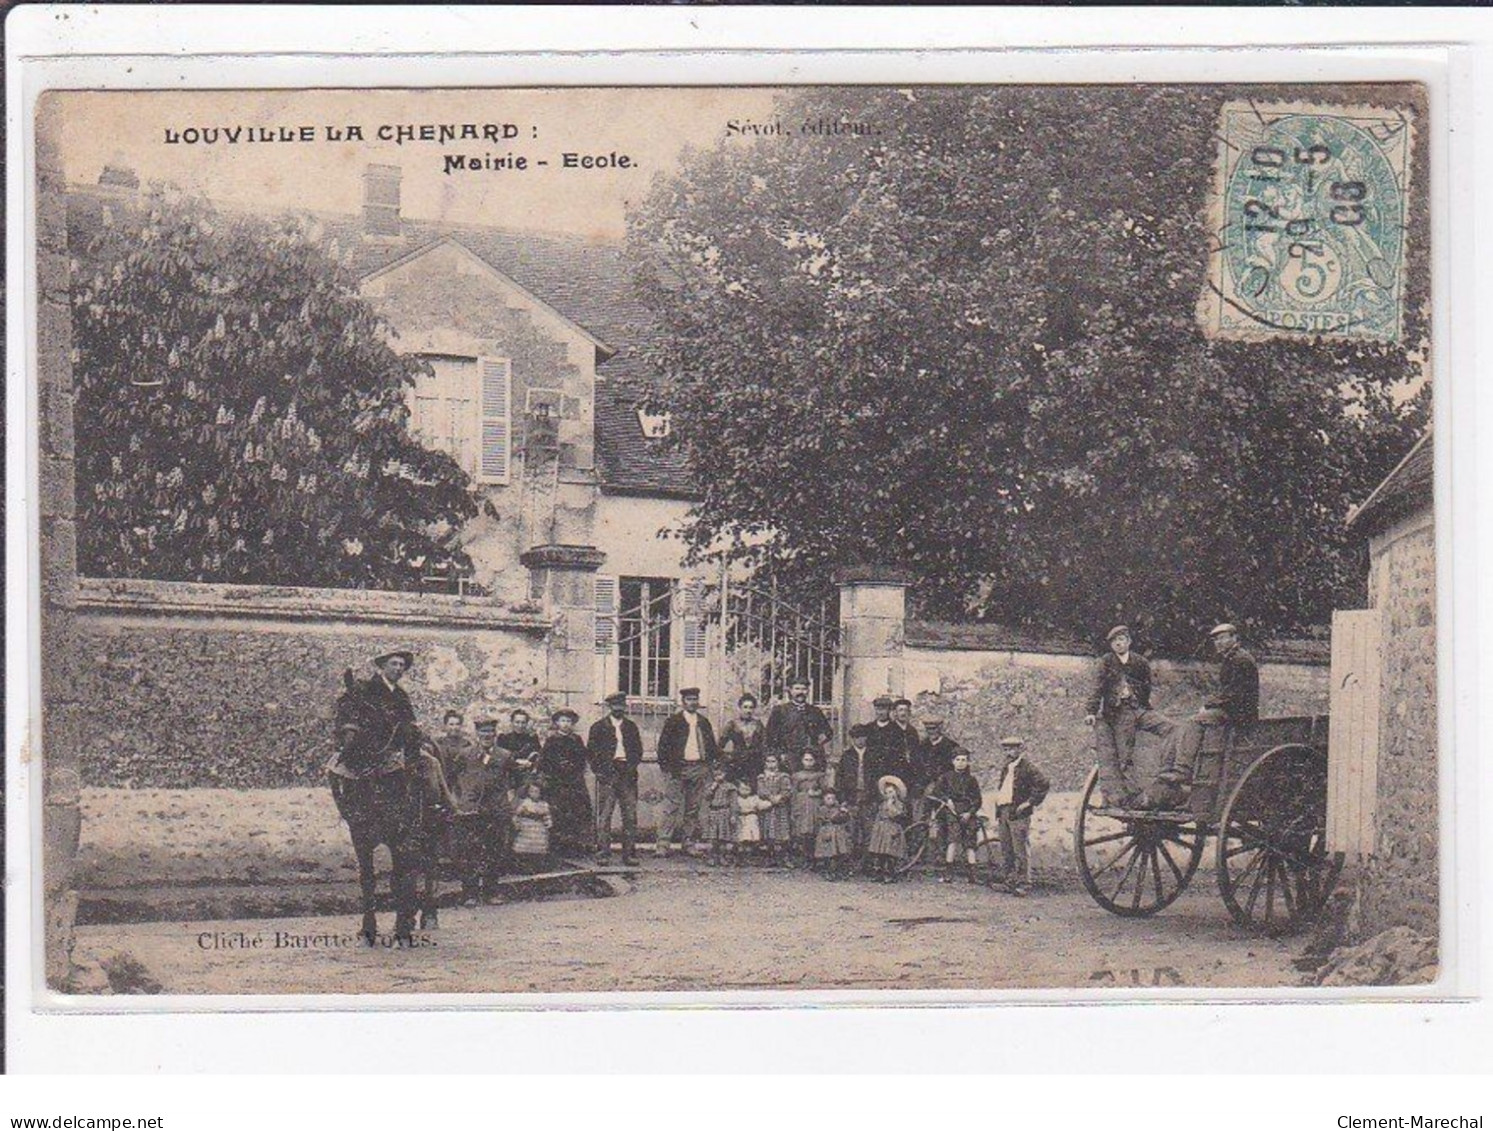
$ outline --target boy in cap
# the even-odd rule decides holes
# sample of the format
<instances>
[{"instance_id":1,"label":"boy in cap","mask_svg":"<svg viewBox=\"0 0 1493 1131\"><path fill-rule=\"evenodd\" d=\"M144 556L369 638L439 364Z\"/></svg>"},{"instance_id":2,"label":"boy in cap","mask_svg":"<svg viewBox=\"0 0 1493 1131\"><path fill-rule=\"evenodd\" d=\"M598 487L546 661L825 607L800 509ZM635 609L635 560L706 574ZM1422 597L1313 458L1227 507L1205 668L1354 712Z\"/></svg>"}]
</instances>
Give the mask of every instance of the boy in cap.
<instances>
[{"instance_id":1,"label":"boy in cap","mask_svg":"<svg viewBox=\"0 0 1493 1131\"><path fill-rule=\"evenodd\" d=\"M1004 762L996 792L995 802L1007 882L1012 895L1024 896L1031 881L1029 848L1030 826L1033 811L1045 800L1051 785L1044 774L1024 757L1022 739L1014 737L1007 737L1000 740Z\"/></svg>"},{"instance_id":2,"label":"boy in cap","mask_svg":"<svg viewBox=\"0 0 1493 1131\"><path fill-rule=\"evenodd\" d=\"M624 865L638 864L635 851L637 827L638 774L643 755L642 737L638 727L627 715L627 695L619 690L605 697L607 715L592 725L588 734L587 747L591 767L596 783L596 831L598 860L605 862L611 858L611 821L614 809L621 809L623 860Z\"/></svg>"},{"instance_id":3,"label":"boy in cap","mask_svg":"<svg viewBox=\"0 0 1493 1131\"><path fill-rule=\"evenodd\" d=\"M849 808L853 815L851 834L856 847L862 848L868 836L875 810L875 800L865 775L865 762L867 751L868 724L861 723L850 727L848 734L850 745L841 755L832 776L826 779L832 783L839 800Z\"/></svg>"},{"instance_id":4,"label":"boy in cap","mask_svg":"<svg viewBox=\"0 0 1493 1131\"><path fill-rule=\"evenodd\" d=\"M962 751L955 757L953 768L941 774L927 790L928 799L941 803L936 815L939 834L945 845L946 871L939 881L952 883L957 859L961 851L965 857L968 880L975 883L976 846L979 838L979 816L983 798L979 784L970 769L970 756Z\"/></svg>"},{"instance_id":5,"label":"boy in cap","mask_svg":"<svg viewBox=\"0 0 1493 1131\"><path fill-rule=\"evenodd\" d=\"M1131 651L1132 638L1127 625L1115 625L1107 635L1108 651L1099 661L1087 705L1085 723L1095 729L1095 747L1105 805L1130 809L1143 804L1143 789L1135 782L1133 770L1137 733L1142 731L1169 740L1175 728L1173 721L1151 709L1152 675L1147 659Z\"/></svg>"}]
</instances>

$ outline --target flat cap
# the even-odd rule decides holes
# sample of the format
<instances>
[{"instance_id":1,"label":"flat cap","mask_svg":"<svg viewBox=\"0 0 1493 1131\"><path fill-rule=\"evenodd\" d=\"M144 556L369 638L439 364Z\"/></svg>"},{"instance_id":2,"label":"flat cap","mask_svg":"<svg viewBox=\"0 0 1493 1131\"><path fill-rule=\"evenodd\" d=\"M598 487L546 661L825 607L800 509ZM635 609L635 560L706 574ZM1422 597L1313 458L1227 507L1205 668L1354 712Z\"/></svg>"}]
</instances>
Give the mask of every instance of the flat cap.
<instances>
[{"instance_id":1,"label":"flat cap","mask_svg":"<svg viewBox=\"0 0 1493 1131\"><path fill-rule=\"evenodd\" d=\"M886 708L890 709L894 704L893 699L889 696L881 695L872 700L872 706L876 708Z\"/></svg>"},{"instance_id":2,"label":"flat cap","mask_svg":"<svg viewBox=\"0 0 1493 1131\"><path fill-rule=\"evenodd\" d=\"M1231 623L1221 623L1214 627L1209 633L1209 637L1216 637L1225 633L1237 635L1239 630Z\"/></svg>"},{"instance_id":3,"label":"flat cap","mask_svg":"<svg viewBox=\"0 0 1493 1131\"><path fill-rule=\"evenodd\" d=\"M605 696L603 703L608 706L623 705L627 705L628 695L624 692L618 691Z\"/></svg>"},{"instance_id":4,"label":"flat cap","mask_svg":"<svg viewBox=\"0 0 1493 1131\"><path fill-rule=\"evenodd\" d=\"M1013 736L1007 736L1000 739L1000 745L1004 748L1017 748L1023 746L1023 739Z\"/></svg>"},{"instance_id":5,"label":"flat cap","mask_svg":"<svg viewBox=\"0 0 1493 1131\"><path fill-rule=\"evenodd\" d=\"M905 706L910 708L912 704L911 700L907 698L898 698L893 703L893 707L900 707Z\"/></svg>"},{"instance_id":6,"label":"flat cap","mask_svg":"<svg viewBox=\"0 0 1493 1131\"><path fill-rule=\"evenodd\" d=\"M1127 625L1117 625L1110 629L1106 637L1106 642L1112 642L1117 636L1122 635L1130 636L1131 634Z\"/></svg>"},{"instance_id":7,"label":"flat cap","mask_svg":"<svg viewBox=\"0 0 1493 1131\"><path fill-rule=\"evenodd\" d=\"M871 728L867 724L859 723L850 727L848 733L851 738L864 738L869 736Z\"/></svg>"},{"instance_id":8,"label":"flat cap","mask_svg":"<svg viewBox=\"0 0 1493 1131\"><path fill-rule=\"evenodd\" d=\"M679 694L680 698L699 698L702 690L698 687L686 687L680 689Z\"/></svg>"}]
</instances>

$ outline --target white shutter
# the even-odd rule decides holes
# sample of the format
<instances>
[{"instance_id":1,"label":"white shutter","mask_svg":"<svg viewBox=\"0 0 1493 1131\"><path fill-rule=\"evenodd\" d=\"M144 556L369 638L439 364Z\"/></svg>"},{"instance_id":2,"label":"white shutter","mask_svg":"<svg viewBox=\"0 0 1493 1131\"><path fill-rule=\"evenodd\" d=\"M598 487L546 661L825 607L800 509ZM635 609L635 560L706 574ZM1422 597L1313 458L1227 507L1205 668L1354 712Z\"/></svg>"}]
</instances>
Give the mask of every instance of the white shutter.
<instances>
[{"instance_id":1,"label":"white shutter","mask_svg":"<svg viewBox=\"0 0 1493 1131\"><path fill-rule=\"evenodd\" d=\"M611 655L617 651L618 618L618 580L616 576L596 575L594 579L595 648L597 655Z\"/></svg>"},{"instance_id":2,"label":"white shutter","mask_svg":"<svg viewBox=\"0 0 1493 1131\"><path fill-rule=\"evenodd\" d=\"M681 604L683 616L682 650L684 659L704 659L706 655L706 628L703 605L704 595L704 580L696 577L685 579L681 584Z\"/></svg>"},{"instance_id":3,"label":"white shutter","mask_svg":"<svg viewBox=\"0 0 1493 1131\"><path fill-rule=\"evenodd\" d=\"M480 358L479 366L481 412L479 481L486 483L508 483L510 474L511 438L511 365L507 359Z\"/></svg>"}]
</instances>

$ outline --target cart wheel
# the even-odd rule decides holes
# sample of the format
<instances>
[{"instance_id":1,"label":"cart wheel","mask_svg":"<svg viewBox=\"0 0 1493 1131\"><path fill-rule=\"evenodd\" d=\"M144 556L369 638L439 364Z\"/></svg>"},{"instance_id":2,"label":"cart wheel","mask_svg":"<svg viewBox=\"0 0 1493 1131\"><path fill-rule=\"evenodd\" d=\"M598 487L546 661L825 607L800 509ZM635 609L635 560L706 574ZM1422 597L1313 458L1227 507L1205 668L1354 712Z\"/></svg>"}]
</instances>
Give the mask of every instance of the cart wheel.
<instances>
[{"instance_id":1,"label":"cart wheel","mask_svg":"<svg viewBox=\"0 0 1493 1131\"><path fill-rule=\"evenodd\" d=\"M1098 805L1098 769L1091 771L1084 788L1074 830L1075 858L1083 884L1095 902L1112 913L1126 917L1142 917L1156 913L1174 901L1186 887L1203 857L1204 833L1194 822L1182 823L1139 816L1117 816Z\"/></svg>"},{"instance_id":2,"label":"cart wheel","mask_svg":"<svg viewBox=\"0 0 1493 1131\"><path fill-rule=\"evenodd\" d=\"M1217 879L1223 900L1235 922L1273 935L1296 931L1313 921L1334 889L1343 865L1342 855L1326 852L1327 760L1323 753L1304 745L1285 745L1266 752L1250 764L1232 791L1222 814L1216 852Z\"/></svg>"}]
</instances>

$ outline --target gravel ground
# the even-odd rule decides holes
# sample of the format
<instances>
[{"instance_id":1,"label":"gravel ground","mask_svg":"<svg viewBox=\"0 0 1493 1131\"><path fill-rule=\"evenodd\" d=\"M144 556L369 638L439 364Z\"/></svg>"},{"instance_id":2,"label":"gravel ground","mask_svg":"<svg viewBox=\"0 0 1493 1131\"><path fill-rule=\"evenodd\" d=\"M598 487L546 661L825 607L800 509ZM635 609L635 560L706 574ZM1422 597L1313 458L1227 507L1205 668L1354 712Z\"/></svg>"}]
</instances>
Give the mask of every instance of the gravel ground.
<instances>
[{"instance_id":1,"label":"gravel ground","mask_svg":"<svg viewBox=\"0 0 1493 1131\"><path fill-rule=\"evenodd\" d=\"M582 992L765 989L973 989L1168 986L1222 988L1296 985L1292 943L1249 936L1232 927L1205 865L1184 897L1152 920L1123 920L1101 910L1083 893L1068 857L1073 794L1053 796L1034 831L1039 888L1025 899L922 876L889 886L861 880L832 883L802 872L756 868L714 869L697 860L645 861L641 871L611 898L568 897L442 912L441 928L418 937L422 946L401 951L357 945L356 918L345 914L108 924L79 928L75 956L99 986L99 968L128 955L169 993ZM89 791L85 795L84 886L100 891L281 882L304 888L352 878L351 853L325 791Z\"/></svg>"}]
</instances>

